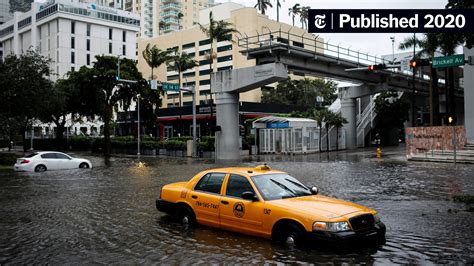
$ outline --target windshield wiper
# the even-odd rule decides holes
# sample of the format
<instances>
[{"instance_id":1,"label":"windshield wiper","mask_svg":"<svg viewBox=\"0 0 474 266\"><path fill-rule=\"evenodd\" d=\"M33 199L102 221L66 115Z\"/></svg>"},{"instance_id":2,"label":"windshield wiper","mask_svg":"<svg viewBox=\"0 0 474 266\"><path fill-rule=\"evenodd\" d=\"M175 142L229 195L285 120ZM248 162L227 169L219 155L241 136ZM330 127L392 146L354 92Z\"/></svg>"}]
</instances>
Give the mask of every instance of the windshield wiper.
<instances>
[{"instance_id":1,"label":"windshield wiper","mask_svg":"<svg viewBox=\"0 0 474 266\"><path fill-rule=\"evenodd\" d=\"M270 178L270 182L271 181L279 186L292 194L294 195L292 196L297 196L297 194L292 190L283 184L275 180Z\"/></svg>"},{"instance_id":2,"label":"windshield wiper","mask_svg":"<svg viewBox=\"0 0 474 266\"><path fill-rule=\"evenodd\" d=\"M299 183L289 179L285 178L285 180L293 184L294 184L294 185L306 190L308 190L310 189L305 186Z\"/></svg>"}]
</instances>

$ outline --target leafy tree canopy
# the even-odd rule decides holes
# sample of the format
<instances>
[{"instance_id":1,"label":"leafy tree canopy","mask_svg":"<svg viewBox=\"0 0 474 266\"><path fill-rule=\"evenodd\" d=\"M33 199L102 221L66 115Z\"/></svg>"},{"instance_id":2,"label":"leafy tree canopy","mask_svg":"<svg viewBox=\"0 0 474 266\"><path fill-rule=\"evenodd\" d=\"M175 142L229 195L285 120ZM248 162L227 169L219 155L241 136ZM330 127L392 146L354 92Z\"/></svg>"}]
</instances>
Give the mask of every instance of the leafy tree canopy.
<instances>
[{"instance_id":1,"label":"leafy tree canopy","mask_svg":"<svg viewBox=\"0 0 474 266\"><path fill-rule=\"evenodd\" d=\"M337 84L332 81L327 81L320 79L310 79L306 78L301 80L289 80L279 83L275 89L271 88L263 91L262 100L263 103L276 103L289 105L306 106L311 107L321 105L323 106L332 104L337 97L336 91L337 89ZM319 103L317 101L318 97L322 97L323 102Z\"/></svg>"}]
</instances>

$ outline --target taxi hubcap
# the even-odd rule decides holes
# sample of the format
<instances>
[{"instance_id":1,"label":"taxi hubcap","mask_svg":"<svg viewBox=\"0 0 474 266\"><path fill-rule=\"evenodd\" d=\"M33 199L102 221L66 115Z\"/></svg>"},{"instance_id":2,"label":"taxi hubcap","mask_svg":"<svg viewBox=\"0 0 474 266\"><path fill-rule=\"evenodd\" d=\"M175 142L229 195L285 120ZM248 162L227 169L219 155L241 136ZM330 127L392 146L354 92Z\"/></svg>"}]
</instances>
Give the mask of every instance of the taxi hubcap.
<instances>
[{"instance_id":1,"label":"taxi hubcap","mask_svg":"<svg viewBox=\"0 0 474 266\"><path fill-rule=\"evenodd\" d=\"M289 247L293 247L295 243L295 240L293 236L288 236L286 239L286 245Z\"/></svg>"},{"instance_id":2,"label":"taxi hubcap","mask_svg":"<svg viewBox=\"0 0 474 266\"><path fill-rule=\"evenodd\" d=\"M183 217L182 222L184 225L190 224L189 223L189 218L187 215Z\"/></svg>"}]
</instances>

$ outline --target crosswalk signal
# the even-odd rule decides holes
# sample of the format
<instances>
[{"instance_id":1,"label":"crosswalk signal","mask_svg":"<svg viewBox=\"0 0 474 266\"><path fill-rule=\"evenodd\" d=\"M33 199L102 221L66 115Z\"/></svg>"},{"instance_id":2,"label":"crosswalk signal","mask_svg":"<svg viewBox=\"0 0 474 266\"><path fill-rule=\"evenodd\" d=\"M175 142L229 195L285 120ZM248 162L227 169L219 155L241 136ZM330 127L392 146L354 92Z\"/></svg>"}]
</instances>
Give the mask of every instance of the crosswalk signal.
<instances>
[{"instance_id":1,"label":"crosswalk signal","mask_svg":"<svg viewBox=\"0 0 474 266\"><path fill-rule=\"evenodd\" d=\"M428 59L419 59L415 60L410 60L409 64L410 66L410 68L414 69L420 67L426 66L430 66L431 64L430 60Z\"/></svg>"}]
</instances>

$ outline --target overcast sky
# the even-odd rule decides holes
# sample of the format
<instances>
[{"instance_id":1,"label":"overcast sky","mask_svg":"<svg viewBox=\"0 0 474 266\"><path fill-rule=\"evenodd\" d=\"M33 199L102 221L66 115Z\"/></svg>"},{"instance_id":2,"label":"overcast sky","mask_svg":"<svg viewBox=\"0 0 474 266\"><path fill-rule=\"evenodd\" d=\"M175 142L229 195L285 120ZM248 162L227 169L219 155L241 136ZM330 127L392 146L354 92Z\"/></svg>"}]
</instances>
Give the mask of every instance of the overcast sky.
<instances>
[{"instance_id":1,"label":"overcast sky","mask_svg":"<svg viewBox=\"0 0 474 266\"><path fill-rule=\"evenodd\" d=\"M290 24L292 24L292 20L288 13L289 8L298 3L302 6L309 6L313 9L444 9L448 0L315 0L311 1L303 0L281 0L280 21ZM333 44L340 44L345 47L351 47L351 50L357 50L361 49L361 52L368 52L374 55L383 55L392 53L392 43L390 39L391 35L395 37L395 53L397 53L398 44L403 41L406 37L412 36L412 34L383 34L379 33L367 34L351 34L343 33L327 34L320 34L326 40ZM276 20L276 0L270 0L274 7L267 11L267 15L272 19ZM233 2L252 7L256 4L257 0L233 0ZM299 17L294 24L300 26ZM216 2L229 2L226 0L216 0Z\"/></svg>"}]
</instances>

